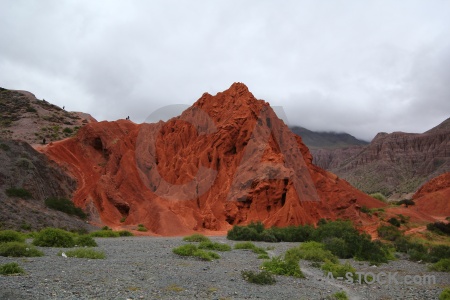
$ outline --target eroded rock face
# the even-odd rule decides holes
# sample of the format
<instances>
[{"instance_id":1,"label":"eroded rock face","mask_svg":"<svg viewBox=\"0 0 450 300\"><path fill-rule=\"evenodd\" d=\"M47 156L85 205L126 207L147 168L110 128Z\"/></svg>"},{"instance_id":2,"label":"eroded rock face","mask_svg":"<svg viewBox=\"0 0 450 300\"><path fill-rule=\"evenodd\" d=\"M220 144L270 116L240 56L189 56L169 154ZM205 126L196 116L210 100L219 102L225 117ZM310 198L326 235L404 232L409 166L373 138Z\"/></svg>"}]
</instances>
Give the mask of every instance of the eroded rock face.
<instances>
[{"instance_id":1,"label":"eroded rock face","mask_svg":"<svg viewBox=\"0 0 450 300\"><path fill-rule=\"evenodd\" d=\"M214 96L205 93L196 103L179 117L164 122L137 125L129 121L104 122L88 124L74 138L55 143L41 150L59 164L65 165L78 180L78 189L74 197L75 204L90 211L94 221L114 227L132 228L138 224L144 224L151 233L166 235L180 235L196 231L225 231L235 224L243 224L259 220L270 226L284 226L296 224L315 223L321 218L333 219L347 218L362 226L373 225L376 219L360 212L361 207L380 207L384 204L355 189L335 175L313 165L311 156L308 149L273 112L268 103L255 99L244 84L235 83L227 90Z\"/></svg>"},{"instance_id":2,"label":"eroded rock face","mask_svg":"<svg viewBox=\"0 0 450 300\"><path fill-rule=\"evenodd\" d=\"M450 173L445 173L435 178L434 178L425 184L414 194L413 198L416 203L416 207L422 212L426 213L433 216L439 216L446 217L450 216Z\"/></svg>"},{"instance_id":3,"label":"eroded rock face","mask_svg":"<svg viewBox=\"0 0 450 300\"><path fill-rule=\"evenodd\" d=\"M359 146L333 150L321 149L314 153L316 162L321 166L345 179L359 189L368 193L380 192L386 195L394 193L412 193L429 180L439 175L450 171L450 120L449 118L436 127L422 134L396 132L389 134L380 132L368 146Z\"/></svg>"}]
</instances>

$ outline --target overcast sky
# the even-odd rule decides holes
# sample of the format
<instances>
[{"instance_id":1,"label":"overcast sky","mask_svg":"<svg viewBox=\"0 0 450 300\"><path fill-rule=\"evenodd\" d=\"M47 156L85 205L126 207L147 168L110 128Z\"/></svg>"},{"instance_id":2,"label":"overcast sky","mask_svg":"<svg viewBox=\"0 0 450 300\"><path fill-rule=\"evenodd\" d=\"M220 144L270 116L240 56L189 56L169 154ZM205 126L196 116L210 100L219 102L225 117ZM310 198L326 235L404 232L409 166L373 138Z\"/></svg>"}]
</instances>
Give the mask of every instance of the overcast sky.
<instances>
[{"instance_id":1,"label":"overcast sky","mask_svg":"<svg viewBox=\"0 0 450 300\"><path fill-rule=\"evenodd\" d=\"M424 132L450 116L450 1L441 0L313 1L152 1L136 0L132 1L0 0L0 87L27 90L39 97L69 110L89 112L98 120L114 120L128 116L140 123L156 109L168 104L192 104L205 92L216 94L238 81L246 84L255 97L284 108L290 124L300 125L312 130L344 131L369 141L380 131Z\"/></svg>"}]
</instances>

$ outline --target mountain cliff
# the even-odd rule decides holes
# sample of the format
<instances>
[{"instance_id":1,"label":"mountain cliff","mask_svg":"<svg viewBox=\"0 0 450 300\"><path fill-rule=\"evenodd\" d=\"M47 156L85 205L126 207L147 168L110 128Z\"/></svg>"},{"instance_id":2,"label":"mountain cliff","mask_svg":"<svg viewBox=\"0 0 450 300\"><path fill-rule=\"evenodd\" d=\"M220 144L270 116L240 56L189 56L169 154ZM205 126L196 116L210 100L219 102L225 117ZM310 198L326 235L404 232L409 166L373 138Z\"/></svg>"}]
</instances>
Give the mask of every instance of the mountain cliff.
<instances>
[{"instance_id":1,"label":"mountain cliff","mask_svg":"<svg viewBox=\"0 0 450 300\"><path fill-rule=\"evenodd\" d=\"M352 219L358 226L374 226L377 218L360 212L362 205L369 208L385 206L381 202L357 190L335 175L312 164L312 156L300 137L294 135L284 123L275 114L268 103L256 99L243 83L235 83L229 89L214 96L206 93L190 108L177 117L165 122L138 125L126 120L92 123L81 128L76 136L41 148L42 152L69 171L77 179L78 187L73 198L76 205L88 211L93 221L115 227L136 228L137 224L143 224L151 233L165 235L178 235L196 231L225 231L235 224L245 224L251 221L261 220L268 226L283 226L296 224L315 223L321 218L333 219L340 218Z\"/></svg>"},{"instance_id":2,"label":"mountain cliff","mask_svg":"<svg viewBox=\"0 0 450 300\"><path fill-rule=\"evenodd\" d=\"M413 193L423 184L429 180L443 173L450 171L450 118L439 125L421 134L399 132L389 133L378 133L368 146L355 146L330 150L331 149L316 149L314 153L315 157L314 161L317 165L334 173L346 180L359 189L368 193L380 192L386 195L409 193Z\"/></svg>"}]
</instances>

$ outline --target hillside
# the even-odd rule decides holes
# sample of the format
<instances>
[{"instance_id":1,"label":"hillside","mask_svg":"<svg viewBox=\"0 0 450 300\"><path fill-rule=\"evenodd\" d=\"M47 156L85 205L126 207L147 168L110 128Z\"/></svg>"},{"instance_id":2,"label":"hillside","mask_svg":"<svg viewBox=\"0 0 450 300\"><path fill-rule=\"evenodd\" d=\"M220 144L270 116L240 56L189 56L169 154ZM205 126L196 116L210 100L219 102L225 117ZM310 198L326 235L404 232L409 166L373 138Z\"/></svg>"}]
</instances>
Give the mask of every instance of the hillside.
<instances>
[{"instance_id":1,"label":"hillside","mask_svg":"<svg viewBox=\"0 0 450 300\"><path fill-rule=\"evenodd\" d=\"M303 142L310 150L314 155L314 150L319 149L329 149L346 148L352 146L358 146L370 144L368 142L360 140L351 135L347 133L327 132L322 132L312 131L303 127L294 126L290 127L291 131L301 137Z\"/></svg>"},{"instance_id":2,"label":"hillside","mask_svg":"<svg viewBox=\"0 0 450 300\"><path fill-rule=\"evenodd\" d=\"M266 226L283 226L296 224L315 223L321 218L332 219L341 218L350 219L359 227L373 230L378 218L359 212L362 206L370 208L385 206L381 202L357 190L336 176L313 165L309 151L300 138L292 133L266 102L255 98L243 83L235 83L229 89L214 96L206 93L180 116L165 122L138 125L126 120L92 123L81 128L76 136L41 148L42 153L65 168L77 179L78 185L73 198L75 204L89 211L92 221L118 228L132 229L142 223L151 233L163 235L180 235L195 231L208 232L229 230L233 224L246 224L251 221L262 220Z\"/></svg>"},{"instance_id":3,"label":"hillside","mask_svg":"<svg viewBox=\"0 0 450 300\"><path fill-rule=\"evenodd\" d=\"M45 137L47 143L72 136L80 127L91 122L95 122L94 118L87 114L78 112L69 112L44 100L39 100L31 93L24 91L17 91L0 88L0 114L2 117L0 121L0 139L8 139L21 140L31 144L37 144L42 143Z\"/></svg>"},{"instance_id":4,"label":"hillside","mask_svg":"<svg viewBox=\"0 0 450 300\"><path fill-rule=\"evenodd\" d=\"M395 132L390 134L386 133L380 133L372 140L370 144L360 149L356 148L339 149L332 152L324 151L328 156L328 162L324 158L323 152L320 165L350 182L354 186L368 193L381 192L386 195L408 193L413 193L422 185L429 180L439 175L450 171L450 118L435 127L421 134L413 133Z\"/></svg>"},{"instance_id":5,"label":"hillside","mask_svg":"<svg viewBox=\"0 0 450 300\"><path fill-rule=\"evenodd\" d=\"M65 174L65 172L54 163L50 161L43 155L35 150L28 144L24 142L8 140L0 140L0 165L2 166L0 170L0 228L23 229L21 230L41 229L49 226L69 229L73 230L86 229L90 228L84 221L78 218L69 216L65 213L47 208L44 203L44 200L51 197L72 199L71 197L76 188L76 181L72 178ZM29 197L8 196L8 192L12 193L12 189L18 189L29 193Z\"/></svg>"}]
</instances>

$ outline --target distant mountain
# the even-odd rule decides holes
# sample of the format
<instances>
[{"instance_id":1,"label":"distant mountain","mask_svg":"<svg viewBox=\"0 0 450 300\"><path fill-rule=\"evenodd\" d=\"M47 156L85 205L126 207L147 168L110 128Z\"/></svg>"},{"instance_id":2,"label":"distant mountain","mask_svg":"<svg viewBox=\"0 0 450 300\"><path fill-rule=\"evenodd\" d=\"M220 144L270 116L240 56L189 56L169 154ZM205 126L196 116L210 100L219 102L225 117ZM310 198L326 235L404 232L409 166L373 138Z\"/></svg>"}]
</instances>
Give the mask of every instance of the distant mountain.
<instances>
[{"instance_id":1,"label":"distant mountain","mask_svg":"<svg viewBox=\"0 0 450 300\"><path fill-rule=\"evenodd\" d=\"M310 150L315 149L331 149L342 148L350 146L368 145L370 143L365 141L358 139L351 135L347 133L327 132L320 132L312 131L303 127L294 126L290 128L292 132L300 136L305 144Z\"/></svg>"},{"instance_id":2,"label":"distant mountain","mask_svg":"<svg viewBox=\"0 0 450 300\"><path fill-rule=\"evenodd\" d=\"M326 169L349 181L352 185L367 193L380 192L386 195L408 193L413 193L423 184L434 177L450 171L450 118L437 126L421 134L413 133L395 132L390 134L386 133L379 133L367 146L350 146L346 148L330 149L325 148L313 150L314 163L321 167Z\"/></svg>"},{"instance_id":3,"label":"distant mountain","mask_svg":"<svg viewBox=\"0 0 450 300\"><path fill-rule=\"evenodd\" d=\"M44 100L39 100L31 92L11 90L0 88L0 139L8 139L21 140L31 144L36 144L41 143L45 137L47 143L72 136L80 127L91 122L95 122L95 119L88 114L77 112L69 112Z\"/></svg>"}]
</instances>

